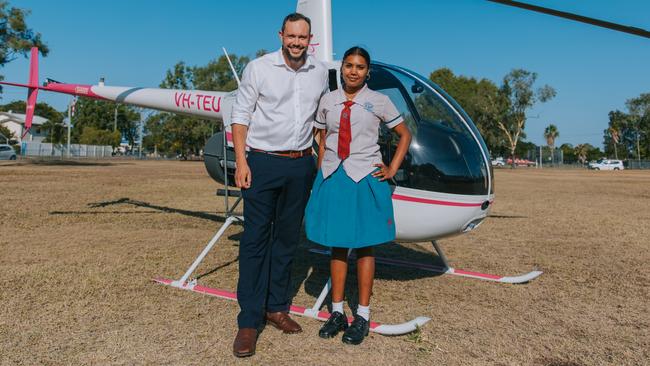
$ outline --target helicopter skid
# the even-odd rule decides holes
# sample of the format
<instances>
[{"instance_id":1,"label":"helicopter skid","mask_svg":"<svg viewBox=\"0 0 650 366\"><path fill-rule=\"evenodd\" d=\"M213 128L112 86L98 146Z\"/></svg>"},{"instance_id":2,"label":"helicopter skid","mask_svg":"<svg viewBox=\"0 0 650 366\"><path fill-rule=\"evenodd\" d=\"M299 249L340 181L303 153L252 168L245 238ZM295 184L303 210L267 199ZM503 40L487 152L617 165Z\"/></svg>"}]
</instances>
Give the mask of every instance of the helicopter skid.
<instances>
[{"instance_id":1,"label":"helicopter skid","mask_svg":"<svg viewBox=\"0 0 650 366\"><path fill-rule=\"evenodd\" d=\"M375 257L376 263L391 265L401 267L413 268L433 272L471 278L502 283L517 284L526 283L531 281L541 275L543 271L533 271L516 276L502 276L453 268L453 267L421 263L382 257ZM331 253L327 250L313 249L308 250L313 253L327 255ZM440 254L443 251L434 243L434 245ZM441 258L446 265L446 258L441 254Z\"/></svg>"},{"instance_id":2,"label":"helicopter skid","mask_svg":"<svg viewBox=\"0 0 650 366\"><path fill-rule=\"evenodd\" d=\"M200 285L193 281L186 283L163 278L157 278L153 281L165 285L167 285L181 289L203 294L229 300L237 300L237 294L226 290L212 288ZM409 333L415 331L431 319L427 317L418 317L407 322L399 324L383 324L375 322L370 322L370 331L384 335L400 335ZM319 311L318 307L314 308L307 308L295 305L291 305L290 312L295 315L302 316L322 321L326 321L329 317L330 313L323 311ZM348 316L348 322L351 323L353 319Z\"/></svg>"}]
</instances>

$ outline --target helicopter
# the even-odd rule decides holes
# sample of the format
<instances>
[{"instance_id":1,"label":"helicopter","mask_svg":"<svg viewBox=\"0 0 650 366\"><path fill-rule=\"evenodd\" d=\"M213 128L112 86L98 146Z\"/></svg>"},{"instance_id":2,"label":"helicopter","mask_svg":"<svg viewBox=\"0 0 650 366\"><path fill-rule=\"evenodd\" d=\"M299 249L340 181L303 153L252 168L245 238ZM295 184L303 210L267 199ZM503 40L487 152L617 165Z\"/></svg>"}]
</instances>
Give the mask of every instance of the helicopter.
<instances>
[{"instance_id":1,"label":"helicopter","mask_svg":"<svg viewBox=\"0 0 650 366\"><path fill-rule=\"evenodd\" d=\"M533 271L517 276L502 276L458 269L451 267L437 240L470 232L478 228L489 215L494 199L494 178L488 149L479 131L462 107L440 87L428 79L404 67L373 61L370 66L372 77L368 82L369 88L387 95L400 112L412 135L412 142L404 162L392 181L393 199L397 242L417 242L430 241L442 262L442 266L408 262L393 258L377 258L377 262L389 265L412 267L435 272L503 283L526 283L541 275L542 271ZM232 189L235 165L230 124L230 114L237 94L236 90L232 92L108 86L102 81L95 85L65 83L49 80L41 86L38 80L38 50L34 47L31 51L29 78L28 84L4 82L0 84L28 88L28 93L25 129L29 129L39 91L55 92L221 121L226 128L209 139L204 150L205 163L209 176L225 186L216 193L226 198L226 221L179 280L156 278L156 282L179 288L232 300L237 296L229 291L200 286L191 275L230 225L244 219L234 211L241 199L239 191ZM340 62L333 59L331 8L331 0L298 0L296 11L311 18L313 35L308 54L324 63L329 71L329 90L341 87ZM390 335L404 334L415 330L429 321L429 317L417 317L402 324L383 324L371 322L370 331ZM329 279L313 306L309 308L291 306L292 313L326 321L330 314L319 311L330 289ZM381 130L379 143L384 162L389 161L397 146L388 130ZM237 197L235 204L230 206L229 197ZM234 78L239 78L231 64ZM315 253L326 254L314 249Z\"/></svg>"}]
</instances>

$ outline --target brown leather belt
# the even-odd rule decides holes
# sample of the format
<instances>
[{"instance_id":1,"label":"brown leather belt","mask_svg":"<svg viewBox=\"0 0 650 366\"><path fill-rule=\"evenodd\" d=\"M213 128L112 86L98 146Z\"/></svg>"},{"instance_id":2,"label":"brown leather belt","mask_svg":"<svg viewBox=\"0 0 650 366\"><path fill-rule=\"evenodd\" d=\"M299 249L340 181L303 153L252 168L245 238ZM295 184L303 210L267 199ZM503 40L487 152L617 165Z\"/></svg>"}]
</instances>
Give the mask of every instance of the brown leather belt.
<instances>
[{"instance_id":1,"label":"brown leather belt","mask_svg":"<svg viewBox=\"0 0 650 366\"><path fill-rule=\"evenodd\" d=\"M291 158L293 159L312 155L312 148L305 149L300 151L295 150L277 151L270 151L262 150L254 148L251 148L251 151L273 155Z\"/></svg>"}]
</instances>

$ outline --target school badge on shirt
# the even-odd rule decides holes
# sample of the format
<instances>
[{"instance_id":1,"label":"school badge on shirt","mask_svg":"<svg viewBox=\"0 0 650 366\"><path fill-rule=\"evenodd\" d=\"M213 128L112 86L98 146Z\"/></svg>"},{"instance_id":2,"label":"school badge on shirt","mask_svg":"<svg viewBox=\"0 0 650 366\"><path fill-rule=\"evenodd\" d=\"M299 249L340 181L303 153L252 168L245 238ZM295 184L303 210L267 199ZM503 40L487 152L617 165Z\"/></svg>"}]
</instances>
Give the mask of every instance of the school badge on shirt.
<instances>
[{"instance_id":1,"label":"school badge on shirt","mask_svg":"<svg viewBox=\"0 0 650 366\"><path fill-rule=\"evenodd\" d=\"M370 102L366 102L363 106L363 108L369 112L373 113L374 105Z\"/></svg>"}]
</instances>

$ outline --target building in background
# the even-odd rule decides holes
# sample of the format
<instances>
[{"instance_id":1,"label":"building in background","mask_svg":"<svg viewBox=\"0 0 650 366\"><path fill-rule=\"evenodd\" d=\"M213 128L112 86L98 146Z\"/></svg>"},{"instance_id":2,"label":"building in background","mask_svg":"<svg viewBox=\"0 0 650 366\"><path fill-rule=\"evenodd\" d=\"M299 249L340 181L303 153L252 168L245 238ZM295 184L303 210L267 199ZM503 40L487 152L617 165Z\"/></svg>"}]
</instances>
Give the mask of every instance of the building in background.
<instances>
[{"instance_id":1,"label":"building in background","mask_svg":"<svg viewBox=\"0 0 650 366\"><path fill-rule=\"evenodd\" d=\"M21 138L24 132L25 118L25 114L10 112L0 112L0 125L1 125L9 129L15 136L15 141L19 144L24 141L29 142L42 142L48 135L48 131L42 128L43 125L50 120L34 115L32 122L31 132L26 135L24 140Z\"/></svg>"}]
</instances>

